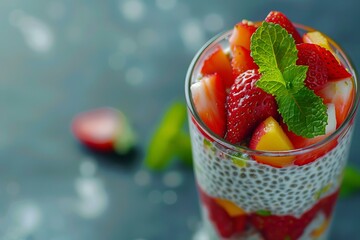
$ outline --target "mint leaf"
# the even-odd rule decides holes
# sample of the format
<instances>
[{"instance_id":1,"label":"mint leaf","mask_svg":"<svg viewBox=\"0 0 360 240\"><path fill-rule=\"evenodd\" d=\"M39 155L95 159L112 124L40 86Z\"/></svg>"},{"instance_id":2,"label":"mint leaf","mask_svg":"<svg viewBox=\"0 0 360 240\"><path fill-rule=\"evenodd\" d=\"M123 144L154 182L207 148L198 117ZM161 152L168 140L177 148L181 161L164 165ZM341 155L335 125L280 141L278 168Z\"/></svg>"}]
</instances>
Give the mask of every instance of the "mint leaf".
<instances>
[{"instance_id":1,"label":"mint leaf","mask_svg":"<svg viewBox=\"0 0 360 240\"><path fill-rule=\"evenodd\" d=\"M163 117L157 128L154 133L150 142L148 146L147 153L145 160L145 163L148 168L154 170L162 170L166 168L171 162L173 158L179 155L179 151L185 150L188 157L190 156L189 152L191 148L190 143L190 139L183 135L183 127L186 122L187 118L187 108L185 104L181 102L173 102L170 106L165 112Z\"/></svg>"},{"instance_id":2,"label":"mint leaf","mask_svg":"<svg viewBox=\"0 0 360 240\"><path fill-rule=\"evenodd\" d=\"M276 68L283 72L285 68L291 65L295 65L297 58L297 51L294 39L288 32L279 25L271 23L263 22L261 27L259 27L252 37L251 42L251 50L252 56L259 67L259 71L262 72L267 70Z\"/></svg>"},{"instance_id":3,"label":"mint leaf","mask_svg":"<svg viewBox=\"0 0 360 240\"><path fill-rule=\"evenodd\" d=\"M271 212L268 210L259 210L255 212L257 213L255 214L262 216L271 216Z\"/></svg>"},{"instance_id":4,"label":"mint leaf","mask_svg":"<svg viewBox=\"0 0 360 240\"><path fill-rule=\"evenodd\" d=\"M283 93L275 96L278 106L278 110L282 117L284 122L288 125L289 130L294 132L295 134L309 138L324 134L327 121L327 111L326 107L323 103L321 98L316 95L308 88L302 88L294 94L291 94L288 90Z\"/></svg>"},{"instance_id":5,"label":"mint leaf","mask_svg":"<svg viewBox=\"0 0 360 240\"><path fill-rule=\"evenodd\" d=\"M360 193L360 170L354 167L348 166L347 166L344 171L343 181L342 182L340 194L341 197L347 197L352 195L356 193Z\"/></svg>"},{"instance_id":6,"label":"mint leaf","mask_svg":"<svg viewBox=\"0 0 360 240\"><path fill-rule=\"evenodd\" d=\"M266 92L275 96L278 106L278 110L288 127L288 129L298 135L309 138L325 134L325 130L327 123L327 110L321 98L317 96L314 92L305 86L304 82L308 67L304 66L296 65L297 58L297 51L294 39L286 30L279 25L271 23L263 22L262 26L258 28L251 38L251 53L255 63L259 66L259 70L261 77L257 82L257 86Z\"/></svg>"},{"instance_id":7,"label":"mint leaf","mask_svg":"<svg viewBox=\"0 0 360 240\"><path fill-rule=\"evenodd\" d=\"M292 65L284 69L283 76L288 85L287 87L291 92L295 93L304 87L304 80L306 77L306 75L308 68L307 66L303 66L299 65L300 66L294 65Z\"/></svg>"},{"instance_id":8,"label":"mint leaf","mask_svg":"<svg viewBox=\"0 0 360 240\"><path fill-rule=\"evenodd\" d=\"M265 91L266 88L266 92L270 94L275 95L282 92L287 89L286 88L286 84L283 78L283 76L281 72L277 69L273 69L262 73L261 79L257 81L256 85Z\"/></svg>"}]
</instances>

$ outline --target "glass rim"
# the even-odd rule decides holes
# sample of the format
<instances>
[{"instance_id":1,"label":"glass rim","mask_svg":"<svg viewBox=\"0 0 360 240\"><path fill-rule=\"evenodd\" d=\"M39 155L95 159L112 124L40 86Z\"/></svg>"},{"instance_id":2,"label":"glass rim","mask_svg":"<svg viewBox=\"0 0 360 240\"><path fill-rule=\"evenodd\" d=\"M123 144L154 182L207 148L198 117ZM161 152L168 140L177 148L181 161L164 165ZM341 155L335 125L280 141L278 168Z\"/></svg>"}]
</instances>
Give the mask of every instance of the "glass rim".
<instances>
[{"instance_id":1,"label":"glass rim","mask_svg":"<svg viewBox=\"0 0 360 240\"><path fill-rule=\"evenodd\" d=\"M307 153L322 147L336 138L342 133L347 131L347 127L350 125L352 120L355 116L359 101L360 96L358 88L357 72L350 58L340 46L332 39L325 34L322 33L333 47L338 51L336 55L340 55L345 62L346 66L352 75L353 83L354 81L355 92L352 105L347 116L344 121L333 133L316 143L305 147L291 150L275 151L257 150L251 149L245 146L233 144L213 133L203 122L195 110L190 88L191 86L195 68L198 62L205 52L219 42L229 37L233 30L224 31L216 35L206 42L197 52L191 62L186 74L185 83L185 96L188 109L199 127L215 142L228 149L238 152L242 152L251 155L277 156L279 157L283 156L296 155ZM317 31L316 29L300 24L294 24L297 29L305 30L306 32Z\"/></svg>"}]
</instances>

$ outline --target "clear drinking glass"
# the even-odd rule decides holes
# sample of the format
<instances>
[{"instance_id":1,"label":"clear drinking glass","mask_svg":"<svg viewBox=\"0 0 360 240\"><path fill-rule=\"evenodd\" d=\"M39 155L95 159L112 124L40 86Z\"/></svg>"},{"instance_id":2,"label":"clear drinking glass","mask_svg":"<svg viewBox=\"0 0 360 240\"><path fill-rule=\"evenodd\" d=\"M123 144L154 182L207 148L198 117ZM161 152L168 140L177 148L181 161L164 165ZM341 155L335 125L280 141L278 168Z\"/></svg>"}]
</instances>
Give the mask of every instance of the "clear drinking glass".
<instances>
[{"instance_id":1,"label":"clear drinking glass","mask_svg":"<svg viewBox=\"0 0 360 240\"><path fill-rule=\"evenodd\" d=\"M213 134L196 113L191 95L190 85L199 77L200 69L205 58L214 51L216 46L221 45L223 49L229 49L228 42L231 31L227 31L213 38L201 48L194 58L187 72L185 88L193 155L195 176L200 198L200 204L203 218L203 229L208 239L272 239L276 240L313 239L326 239L331 219L332 212L336 201L342 179L343 171L347 161L358 100L357 78L353 67L341 48L329 38L330 44L338 58L353 75L353 82L356 93L348 116L341 126L333 133L318 143L302 149L274 152L252 150L242 146L233 145ZM314 162L301 166L293 165L282 168L278 168L256 162L253 157L266 157L277 158L292 157L296 159L317 158ZM295 25L301 33L307 32L314 29L300 25Z\"/></svg>"}]
</instances>

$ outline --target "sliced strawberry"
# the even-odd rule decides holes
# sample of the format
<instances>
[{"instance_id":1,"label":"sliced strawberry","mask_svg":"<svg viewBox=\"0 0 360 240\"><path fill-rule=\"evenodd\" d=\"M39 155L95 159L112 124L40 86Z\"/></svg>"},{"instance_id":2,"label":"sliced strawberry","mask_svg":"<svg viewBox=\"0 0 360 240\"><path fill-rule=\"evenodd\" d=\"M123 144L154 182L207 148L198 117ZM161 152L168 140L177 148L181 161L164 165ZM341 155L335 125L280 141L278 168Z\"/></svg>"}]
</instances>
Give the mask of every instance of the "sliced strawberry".
<instances>
[{"instance_id":1,"label":"sliced strawberry","mask_svg":"<svg viewBox=\"0 0 360 240\"><path fill-rule=\"evenodd\" d=\"M81 142L91 149L102 151L113 151L114 149L117 131L121 125L121 121L119 117L119 111L112 108L101 108L81 113L77 115L74 119L72 123L72 132L78 139Z\"/></svg>"},{"instance_id":2,"label":"sliced strawberry","mask_svg":"<svg viewBox=\"0 0 360 240\"><path fill-rule=\"evenodd\" d=\"M240 45L238 45L233 47L233 57L231 63L231 67L232 65L234 75L237 76L243 72L253 69L258 69L258 68L250 54L250 51L248 50L244 47Z\"/></svg>"},{"instance_id":3,"label":"sliced strawberry","mask_svg":"<svg viewBox=\"0 0 360 240\"><path fill-rule=\"evenodd\" d=\"M243 21L235 25L232 34L229 39L229 41L231 49L234 49L235 46L241 46L248 50L250 50L250 42L252 34L256 31L257 27L255 24L249 21L245 20L243 20Z\"/></svg>"},{"instance_id":4,"label":"sliced strawberry","mask_svg":"<svg viewBox=\"0 0 360 240\"><path fill-rule=\"evenodd\" d=\"M226 140L235 144L242 142L245 138L249 136L257 125L268 117L270 116L277 117L277 105L274 97L256 86L256 81L261 77L257 70L249 70L244 72L238 76L229 93L226 101L227 115L227 125Z\"/></svg>"},{"instance_id":5,"label":"sliced strawberry","mask_svg":"<svg viewBox=\"0 0 360 240\"><path fill-rule=\"evenodd\" d=\"M324 212L328 218L330 216L326 213L331 211L335 204L337 196L337 192L329 196L322 199L306 212L299 218L287 215L285 216L279 216L273 215L267 216L263 216L255 214L251 215L251 221L254 227L260 231L264 238L268 240L273 240L298 239L303 235L304 231L314 218L320 211Z\"/></svg>"},{"instance_id":6,"label":"sliced strawberry","mask_svg":"<svg viewBox=\"0 0 360 240\"><path fill-rule=\"evenodd\" d=\"M275 151L290 150L294 149L293 145L286 134L283 130L279 124L274 118L270 116L260 124L255 130L250 141L249 147L250 149L271 151ZM294 157L292 156L279 157L255 156L255 160L258 162L280 168L291 165L294 161Z\"/></svg>"},{"instance_id":7,"label":"sliced strawberry","mask_svg":"<svg viewBox=\"0 0 360 240\"><path fill-rule=\"evenodd\" d=\"M285 125L282 126L284 130L296 149L304 148L312 145L323 140L331 134L336 130L336 124L337 126L336 119L335 108L334 104L327 104L328 125L327 123L325 134L314 138L306 138L301 136L297 136L297 135L289 131ZM309 152L304 154L298 155L296 157L294 164L299 166L304 165L310 163L314 161L328 152L332 149L337 145L336 139L329 142L324 145Z\"/></svg>"},{"instance_id":8,"label":"sliced strawberry","mask_svg":"<svg viewBox=\"0 0 360 240\"><path fill-rule=\"evenodd\" d=\"M217 46L214 52L206 58L203 65L201 69L201 74L205 76L206 75L213 74L217 73L221 79L225 82L225 86L226 88L230 88L233 83L235 79L234 75L233 74L230 60L221 47L222 46Z\"/></svg>"},{"instance_id":9,"label":"sliced strawberry","mask_svg":"<svg viewBox=\"0 0 360 240\"><path fill-rule=\"evenodd\" d=\"M213 138L209 136L210 135L206 133L196 120L192 115L191 118L191 119L194 124L199 131L208 141L213 142L214 140Z\"/></svg>"},{"instance_id":10,"label":"sliced strawberry","mask_svg":"<svg viewBox=\"0 0 360 240\"><path fill-rule=\"evenodd\" d=\"M237 224L241 224L233 221L233 220L226 211L226 210L221 207L221 206L217 204L215 200L209 196L199 188L198 187L201 199L207 208L208 210L209 217L219 235L223 238L229 238L234 234L236 230L240 229L240 226L237 226Z\"/></svg>"},{"instance_id":11,"label":"sliced strawberry","mask_svg":"<svg viewBox=\"0 0 360 240\"><path fill-rule=\"evenodd\" d=\"M306 75L305 84L309 89L316 90L320 89L328 82L328 77L326 63L324 62L317 49L317 45L308 43L296 44L298 52L298 56L297 65L303 65L308 66L308 70Z\"/></svg>"},{"instance_id":12,"label":"sliced strawberry","mask_svg":"<svg viewBox=\"0 0 360 240\"><path fill-rule=\"evenodd\" d=\"M246 227L247 219L247 215L239 215L241 216L237 216L233 218L234 226L234 234L238 234L244 232L244 231Z\"/></svg>"},{"instance_id":13,"label":"sliced strawberry","mask_svg":"<svg viewBox=\"0 0 360 240\"><path fill-rule=\"evenodd\" d=\"M204 76L199 82L192 84L191 89L192 97L194 102L195 108L201 119L210 130L221 137L223 137L225 133L226 127L226 117L225 106L226 96L225 87L223 82L217 74Z\"/></svg>"},{"instance_id":14,"label":"sliced strawberry","mask_svg":"<svg viewBox=\"0 0 360 240\"><path fill-rule=\"evenodd\" d=\"M320 90L315 93L322 98L325 104L329 103L333 103L335 105L336 115L337 127L339 127L344 121L347 116L352 105L355 93L353 82L351 78L347 78L334 82L329 82Z\"/></svg>"},{"instance_id":15,"label":"sliced strawberry","mask_svg":"<svg viewBox=\"0 0 360 240\"><path fill-rule=\"evenodd\" d=\"M234 224L231 218L224 209L223 209L214 202L209 203L209 216L215 226L218 233L221 237L226 238L230 238L234 233Z\"/></svg>"},{"instance_id":16,"label":"sliced strawberry","mask_svg":"<svg viewBox=\"0 0 360 240\"><path fill-rule=\"evenodd\" d=\"M282 27L287 30L288 33L292 35L294 39L296 44L302 43L302 39L299 33L296 29L292 22L282 13L277 11L271 11L265 19L265 21L270 23L278 24Z\"/></svg>"},{"instance_id":17,"label":"sliced strawberry","mask_svg":"<svg viewBox=\"0 0 360 240\"><path fill-rule=\"evenodd\" d=\"M332 194L321 200L322 208L327 218L330 218L332 214L334 208L339 194L339 190L336 191L336 192Z\"/></svg>"},{"instance_id":18,"label":"sliced strawberry","mask_svg":"<svg viewBox=\"0 0 360 240\"><path fill-rule=\"evenodd\" d=\"M352 76L345 68L335 57L330 51L320 46L316 45L316 46L321 57L326 64L327 69L328 73L328 80L331 81L336 81L344 78L348 78Z\"/></svg>"}]
</instances>

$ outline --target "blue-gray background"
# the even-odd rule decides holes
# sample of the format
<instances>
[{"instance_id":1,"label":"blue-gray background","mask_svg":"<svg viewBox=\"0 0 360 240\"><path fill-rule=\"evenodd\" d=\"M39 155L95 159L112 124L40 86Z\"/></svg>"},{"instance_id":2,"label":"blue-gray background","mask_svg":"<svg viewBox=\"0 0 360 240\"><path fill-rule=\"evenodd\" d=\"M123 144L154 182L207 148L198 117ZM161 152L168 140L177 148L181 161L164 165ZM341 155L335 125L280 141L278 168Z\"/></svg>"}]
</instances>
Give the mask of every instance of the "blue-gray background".
<instances>
[{"instance_id":1,"label":"blue-gray background","mask_svg":"<svg viewBox=\"0 0 360 240\"><path fill-rule=\"evenodd\" d=\"M0 239L8 240L119 239L129 240L152 239L190 239L200 219L193 174L191 170L176 164L163 173L151 173L142 164L148 142L162 114L172 101L184 99L183 87L186 70L196 50L218 31L229 29L240 19L262 20L271 9L281 10L294 21L312 26L333 37L350 55L356 67L360 65L359 1L299 0L203 1L175 0L0 0L0 226ZM111 106L121 109L131 121L138 136L138 144L134 153L126 157L108 156L93 153L81 147L72 136L70 129L71 120L77 113L102 106ZM339 201L331 239L357 239L360 215L360 195ZM359 167L360 139L358 126L354 137L349 162Z\"/></svg>"}]
</instances>

